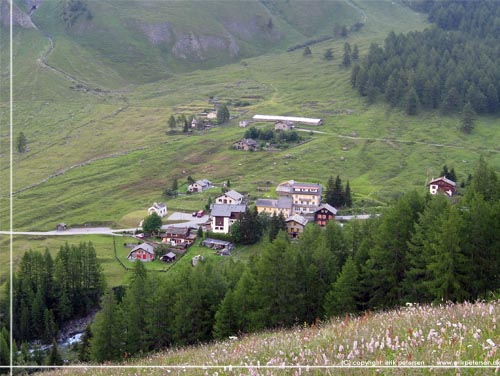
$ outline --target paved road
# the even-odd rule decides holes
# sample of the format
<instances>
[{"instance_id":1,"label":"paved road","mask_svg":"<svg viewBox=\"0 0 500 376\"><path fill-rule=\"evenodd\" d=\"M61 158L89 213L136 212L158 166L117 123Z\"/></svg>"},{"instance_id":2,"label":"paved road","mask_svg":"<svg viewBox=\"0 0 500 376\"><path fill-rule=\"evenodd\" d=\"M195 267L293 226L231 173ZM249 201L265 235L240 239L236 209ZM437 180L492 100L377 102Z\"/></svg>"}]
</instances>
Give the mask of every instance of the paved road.
<instances>
[{"instance_id":1,"label":"paved road","mask_svg":"<svg viewBox=\"0 0 500 376\"><path fill-rule=\"evenodd\" d=\"M13 235L54 236L88 235L111 235L120 236L123 232L133 233L137 228L113 229L106 227L85 227L83 228L71 228L64 231L29 232L17 231L12 232ZM162 225L163 229L170 226L179 227L188 227L186 226L197 228L202 224L208 221L209 216L205 214L202 218L194 217L190 214L175 212L168 217L168 220L175 221L187 221L181 223ZM0 231L0 235L10 235L10 231Z\"/></svg>"}]
</instances>

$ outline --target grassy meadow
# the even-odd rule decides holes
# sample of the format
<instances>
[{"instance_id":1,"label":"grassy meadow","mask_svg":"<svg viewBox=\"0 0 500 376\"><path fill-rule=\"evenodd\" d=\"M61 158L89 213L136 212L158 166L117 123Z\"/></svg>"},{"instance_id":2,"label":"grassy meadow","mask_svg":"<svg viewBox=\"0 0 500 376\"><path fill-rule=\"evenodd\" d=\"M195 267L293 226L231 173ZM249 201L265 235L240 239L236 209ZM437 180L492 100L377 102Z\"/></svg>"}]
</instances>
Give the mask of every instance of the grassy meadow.
<instances>
[{"instance_id":1,"label":"grassy meadow","mask_svg":"<svg viewBox=\"0 0 500 376\"><path fill-rule=\"evenodd\" d=\"M473 375L494 374L498 368L498 344L500 340L500 332L497 321L500 317L500 300L488 302L430 305L409 305L396 310L377 312L368 312L359 317L351 316L338 317L312 326L298 324L294 329L262 332L210 344L167 350L150 354L139 359L111 365L116 368L105 365L101 368L88 368L84 363L77 368L60 369L42 373L46 375L198 375L202 374L213 375L362 375L384 374L397 375L442 375L446 374Z\"/></svg>"},{"instance_id":2,"label":"grassy meadow","mask_svg":"<svg viewBox=\"0 0 500 376\"><path fill-rule=\"evenodd\" d=\"M291 179L325 184L330 176L340 175L343 182L349 180L356 207L361 210L371 206L382 207L403 192L415 189L423 191L427 180L438 175L444 164L454 168L461 182L472 172L480 155L484 155L490 166L500 167L497 117L480 117L471 135L465 136L459 129L459 114L444 117L439 112L425 112L412 118L379 102L369 106L350 86L350 70L340 66L344 43L358 44L361 57L373 42L381 44L389 31L404 32L423 29L428 26L424 15L414 12L397 1L342 1L318 22L313 8L301 6L293 10L262 8L260 3L252 5L263 18L270 11L289 33L281 44L262 52L269 46L259 45L238 61L219 66L213 61L197 67L173 62L168 69L159 64L161 52L147 50L144 37L132 34L129 28L122 36L133 45L130 56L115 48L116 35L108 35L97 50L82 24L73 34L63 32L64 25L50 24L50 15L59 5L50 2L36 14L34 21L54 35L55 46L51 53L49 40L37 31L16 29L14 36L14 141L22 130L28 141L27 152L13 154L13 226L15 231L52 231L57 223L64 222L73 227L88 224L131 227L153 201L164 201L162 193L175 179L185 188L188 175L196 179L206 178L218 185L229 179L232 189L249 194L251 198L273 196L275 186L282 181ZM323 118L325 126L303 127L312 140L299 146L276 152L239 152L231 149L231 144L243 137L244 130L237 123L258 113L315 117ZM167 122L170 115L192 115L214 107L208 102L211 97L224 101L248 101L251 105L243 107L228 106L233 118L228 124L190 134L168 134ZM0 230L8 230L9 198L9 120L7 86L1 89L0 143ZM285 53L287 47L324 34L343 19L349 22L365 21L364 27L346 38L337 37L311 46L312 55L304 58L302 49ZM169 210L197 211L221 191L216 188L199 195L182 195L166 200ZM41 240L16 238L13 245L16 257L29 248L45 248L45 241L61 242L61 238ZM117 11L107 26L119 28L129 2L119 11L111 5L96 2L103 12ZM120 266L111 260L103 265L110 281L121 281ZM142 17L154 23L161 17L145 7L134 15L135 19ZM0 259L8 260L8 241L1 240ZM108 237L95 244L104 255L109 250ZM2 58L2 81L8 76L5 54ZM80 89L70 76L86 83L89 90ZM322 57L329 47L335 58L329 62ZM190 8L195 21L203 18L198 11ZM225 11L227 15L242 8L231 5ZM208 23L215 34L221 24ZM300 12L311 12L311 17L300 18ZM104 27L98 14L93 22ZM43 64L44 59L57 70ZM258 127L272 127L261 122Z\"/></svg>"}]
</instances>

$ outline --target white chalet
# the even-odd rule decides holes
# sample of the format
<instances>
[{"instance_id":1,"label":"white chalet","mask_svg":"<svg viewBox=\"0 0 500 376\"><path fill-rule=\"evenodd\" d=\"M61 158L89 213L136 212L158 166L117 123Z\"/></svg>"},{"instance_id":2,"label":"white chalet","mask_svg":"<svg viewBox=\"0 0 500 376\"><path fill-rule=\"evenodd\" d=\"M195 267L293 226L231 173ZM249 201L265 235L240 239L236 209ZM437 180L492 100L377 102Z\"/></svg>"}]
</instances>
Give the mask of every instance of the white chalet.
<instances>
[{"instance_id":1,"label":"white chalet","mask_svg":"<svg viewBox=\"0 0 500 376\"><path fill-rule=\"evenodd\" d=\"M240 215L246 211L246 205L244 204L235 205L227 204L213 204L211 210L211 227L213 232L218 233L224 233L228 234L230 231L231 225L239 219Z\"/></svg>"},{"instance_id":2,"label":"white chalet","mask_svg":"<svg viewBox=\"0 0 500 376\"><path fill-rule=\"evenodd\" d=\"M241 204L243 200L243 195L233 190L231 190L218 197L214 200L216 204L229 204L234 205Z\"/></svg>"},{"instance_id":3,"label":"white chalet","mask_svg":"<svg viewBox=\"0 0 500 376\"><path fill-rule=\"evenodd\" d=\"M158 203L154 202L152 206L148 209L148 214L150 215L154 212L156 212L157 215L161 217L165 217L163 216L167 215L167 207L165 203Z\"/></svg>"}]
</instances>

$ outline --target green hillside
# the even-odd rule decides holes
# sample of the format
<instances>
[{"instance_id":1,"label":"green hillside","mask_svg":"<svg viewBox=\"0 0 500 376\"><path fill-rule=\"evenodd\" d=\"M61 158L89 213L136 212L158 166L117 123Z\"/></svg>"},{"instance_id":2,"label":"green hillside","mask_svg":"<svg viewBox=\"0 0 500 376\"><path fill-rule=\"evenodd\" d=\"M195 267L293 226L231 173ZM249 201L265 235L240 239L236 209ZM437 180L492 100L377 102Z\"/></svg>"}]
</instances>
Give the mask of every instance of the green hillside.
<instances>
[{"instance_id":1,"label":"green hillside","mask_svg":"<svg viewBox=\"0 0 500 376\"><path fill-rule=\"evenodd\" d=\"M500 166L493 117L480 117L472 135L466 137L459 129L459 114L444 117L436 112L428 112L411 118L382 104L368 106L350 86L350 70L340 66L344 43L357 44L363 56L372 42L382 43L388 31L402 32L426 28L425 17L398 2L382 1L350 2L319 2L309 8L299 1L287 7L281 2L244 2L204 3L203 7L189 3L131 2L84 2L93 17L80 16L69 28L62 17L64 2L43 2L32 18L40 30L14 28L14 140L22 131L28 139L27 152L14 154L14 226L16 230L52 230L55 223L63 221L73 226L88 223L120 224L121 218L162 199L161 194L176 178L183 184L187 177L207 178L218 184L230 178L233 188L256 198L263 183L272 188L281 181L291 179L325 183L330 176L340 175L344 181L349 180L358 210L374 205L383 205L406 190L425 189L426 180L438 174L444 164L454 167L461 182L470 172L481 153L492 166ZM167 21L176 30L201 35L227 35L231 18L243 22L254 13L267 23L271 17L273 29L283 34L275 41L271 34L233 35L241 49L238 56L220 55L187 64L181 58L172 58L172 46L165 41L155 46L140 27ZM255 113L322 117L326 124L312 134L310 141L300 146L277 152L242 153L231 150L231 144L243 136L244 129L237 127L239 120L250 119ZM167 120L171 114L190 116L214 107L208 102L211 97L223 102L247 101L249 105L244 107L228 106L234 118L226 125L188 135L168 133ZM0 170L2 192L8 192L8 128L2 127ZM206 203L207 195L191 197L181 196L167 203L171 209L193 210ZM311 45L312 55L304 58L302 49L286 52L287 48L329 33L333 39ZM357 32L350 32L344 39L331 31L340 23L352 24L361 20L366 24ZM8 212L8 196L2 194L0 213L4 218ZM2 109L8 109L8 86L2 85ZM6 58L2 53L2 80L8 78ZM322 57L329 47L335 58L329 62ZM2 111L2 124L8 124L8 111ZM54 48L50 44L47 34L52 36ZM2 32L2 47L7 39Z\"/></svg>"}]
</instances>

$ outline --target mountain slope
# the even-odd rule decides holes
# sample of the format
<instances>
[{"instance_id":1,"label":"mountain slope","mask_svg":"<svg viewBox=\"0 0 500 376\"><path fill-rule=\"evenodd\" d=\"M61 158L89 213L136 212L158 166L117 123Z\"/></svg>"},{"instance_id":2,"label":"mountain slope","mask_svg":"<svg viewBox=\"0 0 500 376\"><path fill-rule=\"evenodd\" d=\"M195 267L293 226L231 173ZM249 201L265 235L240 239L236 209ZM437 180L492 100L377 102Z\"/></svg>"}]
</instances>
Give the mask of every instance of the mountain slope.
<instances>
[{"instance_id":1,"label":"mountain slope","mask_svg":"<svg viewBox=\"0 0 500 376\"><path fill-rule=\"evenodd\" d=\"M113 2L102 2L82 0L43 1L33 15L34 22L41 31L52 36L56 42L56 48L49 58L50 63L70 73L111 85L116 79L136 84L166 78L171 74L201 68L208 68L278 49L282 50L290 45L322 33L332 34L333 24L338 21L348 26L358 21L358 12L344 2L317 2L314 7L306 7L299 1L286 6L296 11L279 12L280 7L273 4L254 1L206 2L201 6L196 2L127 1ZM115 72L111 79L104 73L97 75L91 71L102 70L101 65ZM82 65L83 60L89 62L90 66ZM310 10L304 14L305 8Z\"/></svg>"}]
</instances>

